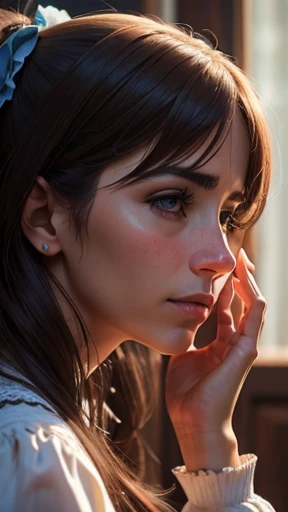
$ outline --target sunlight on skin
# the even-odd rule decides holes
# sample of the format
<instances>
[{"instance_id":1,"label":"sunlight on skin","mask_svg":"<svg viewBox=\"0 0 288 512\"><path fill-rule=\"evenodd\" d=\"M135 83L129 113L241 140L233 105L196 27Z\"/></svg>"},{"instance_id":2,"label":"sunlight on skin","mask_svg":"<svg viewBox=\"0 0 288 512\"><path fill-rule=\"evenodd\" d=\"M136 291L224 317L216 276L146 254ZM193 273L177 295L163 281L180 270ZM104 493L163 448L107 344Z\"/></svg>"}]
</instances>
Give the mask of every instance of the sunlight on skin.
<instances>
[{"instance_id":1,"label":"sunlight on skin","mask_svg":"<svg viewBox=\"0 0 288 512\"><path fill-rule=\"evenodd\" d=\"M226 231L219 221L221 212L234 212L240 201L229 199L232 193L243 191L249 152L249 141L243 120L237 112L224 143L214 157L200 168L199 172L219 177L218 185L212 190L207 190L183 177L168 175L134 183L120 189L104 188L131 172L142 159L143 151L108 168L102 175L88 221L88 239L84 238L82 247L68 227L67 211L47 186L51 226L55 235L46 259L46 264L71 296L81 313L97 348L99 359L91 344L91 362L90 371L124 340L131 339L138 341L162 353L173 354L185 352L193 341L198 328L205 319L187 315L168 300L198 293L213 294L215 302L235 265L235 258L243 241L243 231ZM194 194L191 204L184 206L186 216L179 214L180 207L179 200L167 199L168 194L176 194L186 188L188 194ZM183 163L182 167L190 167L199 155L198 151ZM158 202L152 206L150 199L157 196ZM39 178L38 185L45 187L44 180ZM159 202L160 195L166 197Z\"/></svg>"}]
</instances>

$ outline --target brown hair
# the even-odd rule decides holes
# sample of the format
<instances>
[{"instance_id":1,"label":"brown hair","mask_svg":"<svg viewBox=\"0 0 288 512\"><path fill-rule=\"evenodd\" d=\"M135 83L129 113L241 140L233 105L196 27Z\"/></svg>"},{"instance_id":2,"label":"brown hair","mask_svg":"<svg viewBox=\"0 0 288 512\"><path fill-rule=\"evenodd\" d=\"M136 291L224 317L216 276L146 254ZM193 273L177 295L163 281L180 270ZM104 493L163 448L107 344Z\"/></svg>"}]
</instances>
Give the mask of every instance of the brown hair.
<instances>
[{"instance_id":1,"label":"brown hair","mask_svg":"<svg viewBox=\"0 0 288 512\"><path fill-rule=\"evenodd\" d=\"M240 108L250 137L251 149L245 185L245 201L238 212L237 227L246 227L256 221L264 207L270 180L271 155L268 131L256 94L243 73L225 56L199 37L156 19L117 13L103 13L72 20L41 32L36 47L15 79L17 86L12 101L4 104L0 112L0 205L0 285L1 289L0 340L0 358L21 371L50 402L75 432L98 469L117 511L170 510L168 506L146 489L114 452L113 444L99 427L103 426L103 401L112 382L111 376L105 381L106 362L87 380L77 347L52 291L51 278L59 288L80 324L87 346L89 336L79 313L66 293L44 267L41 255L23 235L20 224L23 207L38 175L42 175L59 195L67 199L71 205L71 221L77 237L83 234L101 174L109 164L140 148L151 147L145 158L133 172L119 182L119 186L152 171L152 167L183 160L198 148L213 134L212 141L194 166L199 167L215 153L230 125L236 108ZM133 348L125 345L111 356L112 365L123 369L117 387L129 410L130 427L133 432L144 420L142 411L144 382L148 382L147 373L137 363L144 356L135 343ZM5 25L18 22L20 14L10 12ZM88 403L88 427L84 419L83 399ZM2 12L0 19L3 28L6 14Z\"/></svg>"}]
</instances>

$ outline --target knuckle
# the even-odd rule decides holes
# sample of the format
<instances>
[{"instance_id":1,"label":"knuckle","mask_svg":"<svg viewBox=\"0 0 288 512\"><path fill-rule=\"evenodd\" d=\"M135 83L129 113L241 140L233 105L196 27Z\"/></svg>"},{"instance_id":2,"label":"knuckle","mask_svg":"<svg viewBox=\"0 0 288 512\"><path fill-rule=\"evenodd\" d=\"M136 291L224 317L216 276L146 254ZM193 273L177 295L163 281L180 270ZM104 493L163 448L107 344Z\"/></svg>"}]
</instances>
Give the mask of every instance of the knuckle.
<instances>
[{"instance_id":1,"label":"knuckle","mask_svg":"<svg viewBox=\"0 0 288 512\"><path fill-rule=\"evenodd\" d=\"M250 361L252 362L256 360L258 356L258 350L256 346L251 344L252 345L248 348L247 349L247 355Z\"/></svg>"},{"instance_id":2,"label":"knuckle","mask_svg":"<svg viewBox=\"0 0 288 512\"><path fill-rule=\"evenodd\" d=\"M248 363L251 364L256 360L258 356L258 352L257 348L254 343L252 345L252 342L250 346L247 346L246 344L245 351L245 356Z\"/></svg>"},{"instance_id":3,"label":"knuckle","mask_svg":"<svg viewBox=\"0 0 288 512\"><path fill-rule=\"evenodd\" d=\"M265 313L267 309L267 301L263 298L265 297L258 297L254 304L255 308L256 310L257 308L257 312L261 313Z\"/></svg>"},{"instance_id":4,"label":"knuckle","mask_svg":"<svg viewBox=\"0 0 288 512\"><path fill-rule=\"evenodd\" d=\"M256 360L259 354L259 352L257 348L255 346L254 348L251 352L251 357L253 360L254 361Z\"/></svg>"}]
</instances>

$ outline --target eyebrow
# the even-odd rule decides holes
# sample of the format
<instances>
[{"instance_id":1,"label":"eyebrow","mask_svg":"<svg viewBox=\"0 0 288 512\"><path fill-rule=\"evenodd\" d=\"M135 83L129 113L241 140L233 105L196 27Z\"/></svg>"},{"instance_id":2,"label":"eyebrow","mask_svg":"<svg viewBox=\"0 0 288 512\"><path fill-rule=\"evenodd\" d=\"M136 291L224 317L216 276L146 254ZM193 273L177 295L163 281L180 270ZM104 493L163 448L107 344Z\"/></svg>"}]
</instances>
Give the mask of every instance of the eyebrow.
<instances>
[{"instance_id":1,"label":"eyebrow","mask_svg":"<svg viewBox=\"0 0 288 512\"><path fill-rule=\"evenodd\" d=\"M219 176L198 172L193 168L185 167L170 166L168 167L159 168L149 171L140 177L139 181L170 175L180 177L190 181L195 184L204 189L208 191L214 190L217 186L219 182ZM242 191L233 191L227 200L238 202L244 202L245 197Z\"/></svg>"}]
</instances>

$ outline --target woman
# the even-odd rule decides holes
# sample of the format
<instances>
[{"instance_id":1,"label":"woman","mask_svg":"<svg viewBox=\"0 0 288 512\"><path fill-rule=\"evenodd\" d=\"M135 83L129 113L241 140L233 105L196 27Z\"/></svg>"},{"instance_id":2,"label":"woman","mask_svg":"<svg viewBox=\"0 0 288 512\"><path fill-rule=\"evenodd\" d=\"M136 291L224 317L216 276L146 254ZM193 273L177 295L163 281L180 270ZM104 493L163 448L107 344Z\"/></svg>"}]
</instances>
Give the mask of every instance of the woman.
<instances>
[{"instance_id":1,"label":"woman","mask_svg":"<svg viewBox=\"0 0 288 512\"><path fill-rule=\"evenodd\" d=\"M253 474L257 457L239 454L231 420L238 394L257 353L257 344L266 304L252 276L253 267L241 249L245 229L254 223L262 212L269 187L271 161L267 128L257 97L244 75L228 58L195 35L153 19L116 13L106 13L69 20L38 33L36 12L25 11L28 17L5 7L1 12L1 169L0 180L1 294L0 340L1 374L1 474L0 493L2 511L156 511L172 509L142 484L106 431L108 388L118 379L116 392L127 406L131 432L137 429L144 413L138 396L142 393L141 354L136 341L160 353L172 355L167 375L166 402L186 466L173 470L189 498L184 512L203 510L273 510L269 504L253 493ZM218 331L216 340L204 350L193 349L194 336L218 300ZM245 305L239 326L234 326L230 308L234 287ZM108 356L117 372L109 380ZM131 345L119 345L129 339Z\"/></svg>"}]
</instances>

